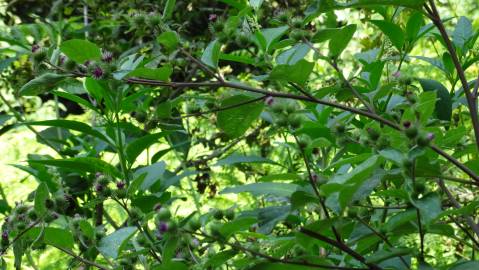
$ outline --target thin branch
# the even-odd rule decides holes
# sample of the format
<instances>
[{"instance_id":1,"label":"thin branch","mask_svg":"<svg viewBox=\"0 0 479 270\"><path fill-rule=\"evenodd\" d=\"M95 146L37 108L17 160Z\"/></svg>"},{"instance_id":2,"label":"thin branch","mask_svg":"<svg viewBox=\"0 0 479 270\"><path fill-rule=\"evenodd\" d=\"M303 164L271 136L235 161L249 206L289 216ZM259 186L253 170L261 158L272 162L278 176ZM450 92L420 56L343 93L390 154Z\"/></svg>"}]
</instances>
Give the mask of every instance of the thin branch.
<instances>
[{"instance_id":1,"label":"thin branch","mask_svg":"<svg viewBox=\"0 0 479 270\"><path fill-rule=\"evenodd\" d=\"M429 0L430 6L429 13L432 18L431 19L434 24L439 31L445 43L447 49L451 57L464 91L468 105L472 124L474 130L475 136L475 140L477 148L479 149L479 119L477 105L477 100L471 91L466 76L459 59L456 51L452 43L446 30L436 6L433 0Z\"/></svg>"},{"instance_id":2,"label":"thin branch","mask_svg":"<svg viewBox=\"0 0 479 270\"><path fill-rule=\"evenodd\" d=\"M252 255L263 258L271 262L275 262L284 264L295 265L309 266L310 267L327 269L344 270L367 270L364 268L355 268L339 266L326 265L313 263L310 263L306 261L295 261L284 259L278 258L256 251L247 248L242 246L242 245L238 243L222 242L222 243L229 246L234 249L240 250L244 252L249 253ZM210 235L200 232L195 232L184 230L186 233L197 235L219 241L219 239Z\"/></svg>"},{"instance_id":3,"label":"thin branch","mask_svg":"<svg viewBox=\"0 0 479 270\"><path fill-rule=\"evenodd\" d=\"M439 186L441 189L447 196L453 207L459 209L463 207L460 204L454 197L450 191L445 184L443 180L439 178L438 181ZM471 216L464 213L463 216L466 220L467 223L478 237L479 237L479 227Z\"/></svg>"},{"instance_id":4,"label":"thin branch","mask_svg":"<svg viewBox=\"0 0 479 270\"><path fill-rule=\"evenodd\" d=\"M345 252L357 260L369 267L369 269L374 270L382 270L382 268L373 263L371 263L367 262L365 257L353 250L342 242L339 242L322 235L322 234L312 231L303 227L300 230L300 232L313 238L317 239L321 241L329 244Z\"/></svg>"},{"instance_id":5,"label":"thin branch","mask_svg":"<svg viewBox=\"0 0 479 270\"><path fill-rule=\"evenodd\" d=\"M76 254L69 250L58 246L52 245L54 247L58 249L63 252L87 265L95 267L102 270L109 270L111 269L107 267L81 257L81 256L76 255Z\"/></svg>"}]
</instances>

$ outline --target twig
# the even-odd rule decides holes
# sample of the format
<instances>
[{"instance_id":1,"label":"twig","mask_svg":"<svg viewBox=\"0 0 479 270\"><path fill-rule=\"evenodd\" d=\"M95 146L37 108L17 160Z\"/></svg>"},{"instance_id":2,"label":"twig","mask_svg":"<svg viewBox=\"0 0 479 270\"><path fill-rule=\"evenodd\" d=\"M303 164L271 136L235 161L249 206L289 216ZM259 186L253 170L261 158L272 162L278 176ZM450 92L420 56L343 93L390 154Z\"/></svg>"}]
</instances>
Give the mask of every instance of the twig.
<instances>
[{"instance_id":1,"label":"twig","mask_svg":"<svg viewBox=\"0 0 479 270\"><path fill-rule=\"evenodd\" d=\"M321 241L329 244L345 252L357 260L366 265L372 270L381 270L383 269L375 264L367 262L365 257L353 250L343 243L334 240L322 235L321 234L302 227L300 230L300 232L313 238L317 239Z\"/></svg>"},{"instance_id":2,"label":"twig","mask_svg":"<svg viewBox=\"0 0 479 270\"><path fill-rule=\"evenodd\" d=\"M97 268L103 270L109 270L111 269L107 267L99 264L95 262L88 260L77 255L71 251L67 249L55 245L51 245L54 247L65 253L82 262L86 264Z\"/></svg>"}]
</instances>

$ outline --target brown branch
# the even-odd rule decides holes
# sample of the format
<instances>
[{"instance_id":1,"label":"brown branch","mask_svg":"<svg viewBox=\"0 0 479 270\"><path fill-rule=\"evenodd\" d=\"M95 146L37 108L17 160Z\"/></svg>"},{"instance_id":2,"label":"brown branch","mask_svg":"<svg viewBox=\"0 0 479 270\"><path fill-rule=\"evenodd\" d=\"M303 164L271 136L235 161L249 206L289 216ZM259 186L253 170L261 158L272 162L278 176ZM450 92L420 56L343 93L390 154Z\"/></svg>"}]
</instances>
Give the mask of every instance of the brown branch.
<instances>
[{"instance_id":1,"label":"brown branch","mask_svg":"<svg viewBox=\"0 0 479 270\"><path fill-rule=\"evenodd\" d=\"M317 239L321 241L329 244L345 252L357 260L364 264L368 266L369 269L374 270L381 270L383 269L375 264L367 262L365 257L353 250L342 242L339 242L322 235L321 234L302 227L300 230L300 232L313 238Z\"/></svg>"},{"instance_id":2,"label":"brown branch","mask_svg":"<svg viewBox=\"0 0 479 270\"><path fill-rule=\"evenodd\" d=\"M436 27L439 31L445 43L447 49L451 57L464 91L468 105L472 124L474 130L475 136L475 140L477 148L479 149L479 119L477 105L477 98L471 92L470 87L456 51L449 37L436 6L433 0L429 0L430 5L429 9L425 9L429 12L432 21Z\"/></svg>"},{"instance_id":3,"label":"brown branch","mask_svg":"<svg viewBox=\"0 0 479 270\"><path fill-rule=\"evenodd\" d=\"M81 257L81 256L76 255L76 254L69 250L58 246L52 245L54 247L58 249L63 252L87 265L95 267L102 270L109 270L111 269L107 267Z\"/></svg>"}]
</instances>

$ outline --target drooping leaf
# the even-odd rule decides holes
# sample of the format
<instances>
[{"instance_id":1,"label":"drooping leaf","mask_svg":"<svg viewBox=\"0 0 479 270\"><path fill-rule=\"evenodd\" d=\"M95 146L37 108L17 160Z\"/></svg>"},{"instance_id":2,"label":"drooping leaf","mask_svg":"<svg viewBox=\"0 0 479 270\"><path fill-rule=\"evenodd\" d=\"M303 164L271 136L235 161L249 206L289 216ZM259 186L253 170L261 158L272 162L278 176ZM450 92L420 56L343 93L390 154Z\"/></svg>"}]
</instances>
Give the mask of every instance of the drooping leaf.
<instances>
[{"instance_id":1,"label":"drooping leaf","mask_svg":"<svg viewBox=\"0 0 479 270\"><path fill-rule=\"evenodd\" d=\"M60 48L61 52L65 54L68 58L78 63L82 64L88 60L101 60L101 52L99 47L95 44L87 40L77 39L72 39L66 41L61 44Z\"/></svg>"},{"instance_id":2,"label":"drooping leaf","mask_svg":"<svg viewBox=\"0 0 479 270\"><path fill-rule=\"evenodd\" d=\"M96 173L98 172L120 178L122 175L114 166L100 159L91 157L79 157L75 158L60 159L42 160L28 160L29 163L36 164L41 164L58 167L72 171L82 173L87 172Z\"/></svg>"},{"instance_id":3,"label":"drooping leaf","mask_svg":"<svg viewBox=\"0 0 479 270\"><path fill-rule=\"evenodd\" d=\"M65 79L68 76L63 74L45 73L33 79L21 87L19 91L19 96L35 96L54 89L58 83Z\"/></svg>"},{"instance_id":4,"label":"drooping leaf","mask_svg":"<svg viewBox=\"0 0 479 270\"><path fill-rule=\"evenodd\" d=\"M162 45L168 50L170 51L176 49L179 43L179 39L177 33L172 31L168 31L164 32L157 37L157 41Z\"/></svg>"},{"instance_id":5,"label":"drooping leaf","mask_svg":"<svg viewBox=\"0 0 479 270\"><path fill-rule=\"evenodd\" d=\"M25 234L33 240L38 239L45 244L54 246L70 250L73 249L74 241L72 233L68 230L60 228L50 227L42 228L38 227L34 227Z\"/></svg>"},{"instance_id":6,"label":"drooping leaf","mask_svg":"<svg viewBox=\"0 0 479 270\"><path fill-rule=\"evenodd\" d=\"M229 97L222 100L221 105L222 108L229 108L220 111L217 115L217 121L219 128L225 132L229 137L234 138L238 137L244 134L255 120L258 118L263 109L264 105L261 101L251 103L247 103L254 99L244 95L234 95L236 96Z\"/></svg>"}]
</instances>

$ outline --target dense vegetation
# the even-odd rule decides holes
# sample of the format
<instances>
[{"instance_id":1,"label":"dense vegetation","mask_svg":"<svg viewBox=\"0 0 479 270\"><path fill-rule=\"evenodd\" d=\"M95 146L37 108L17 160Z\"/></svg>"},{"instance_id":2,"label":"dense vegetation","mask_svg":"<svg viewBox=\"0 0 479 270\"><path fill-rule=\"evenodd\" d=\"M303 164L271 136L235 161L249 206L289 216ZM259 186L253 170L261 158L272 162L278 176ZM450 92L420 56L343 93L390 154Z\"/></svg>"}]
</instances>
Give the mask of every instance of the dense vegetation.
<instances>
[{"instance_id":1,"label":"dense vegetation","mask_svg":"<svg viewBox=\"0 0 479 270\"><path fill-rule=\"evenodd\" d=\"M2 9L0 77L0 140L24 130L33 133L41 150L17 149L28 157L10 164L35 183L35 189L14 202L5 190L7 183L24 181L7 175L2 181L0 212L5 218L1 225L0 250L2 269L250 269L254 270L311 269L478 269L479 232L476 191L479 186L478 48L479 21L475 21L477 1L448 4L432 0L294 0L290 1L224 0L27 1L9 1Z\"/></svg>"}]
</instances>

